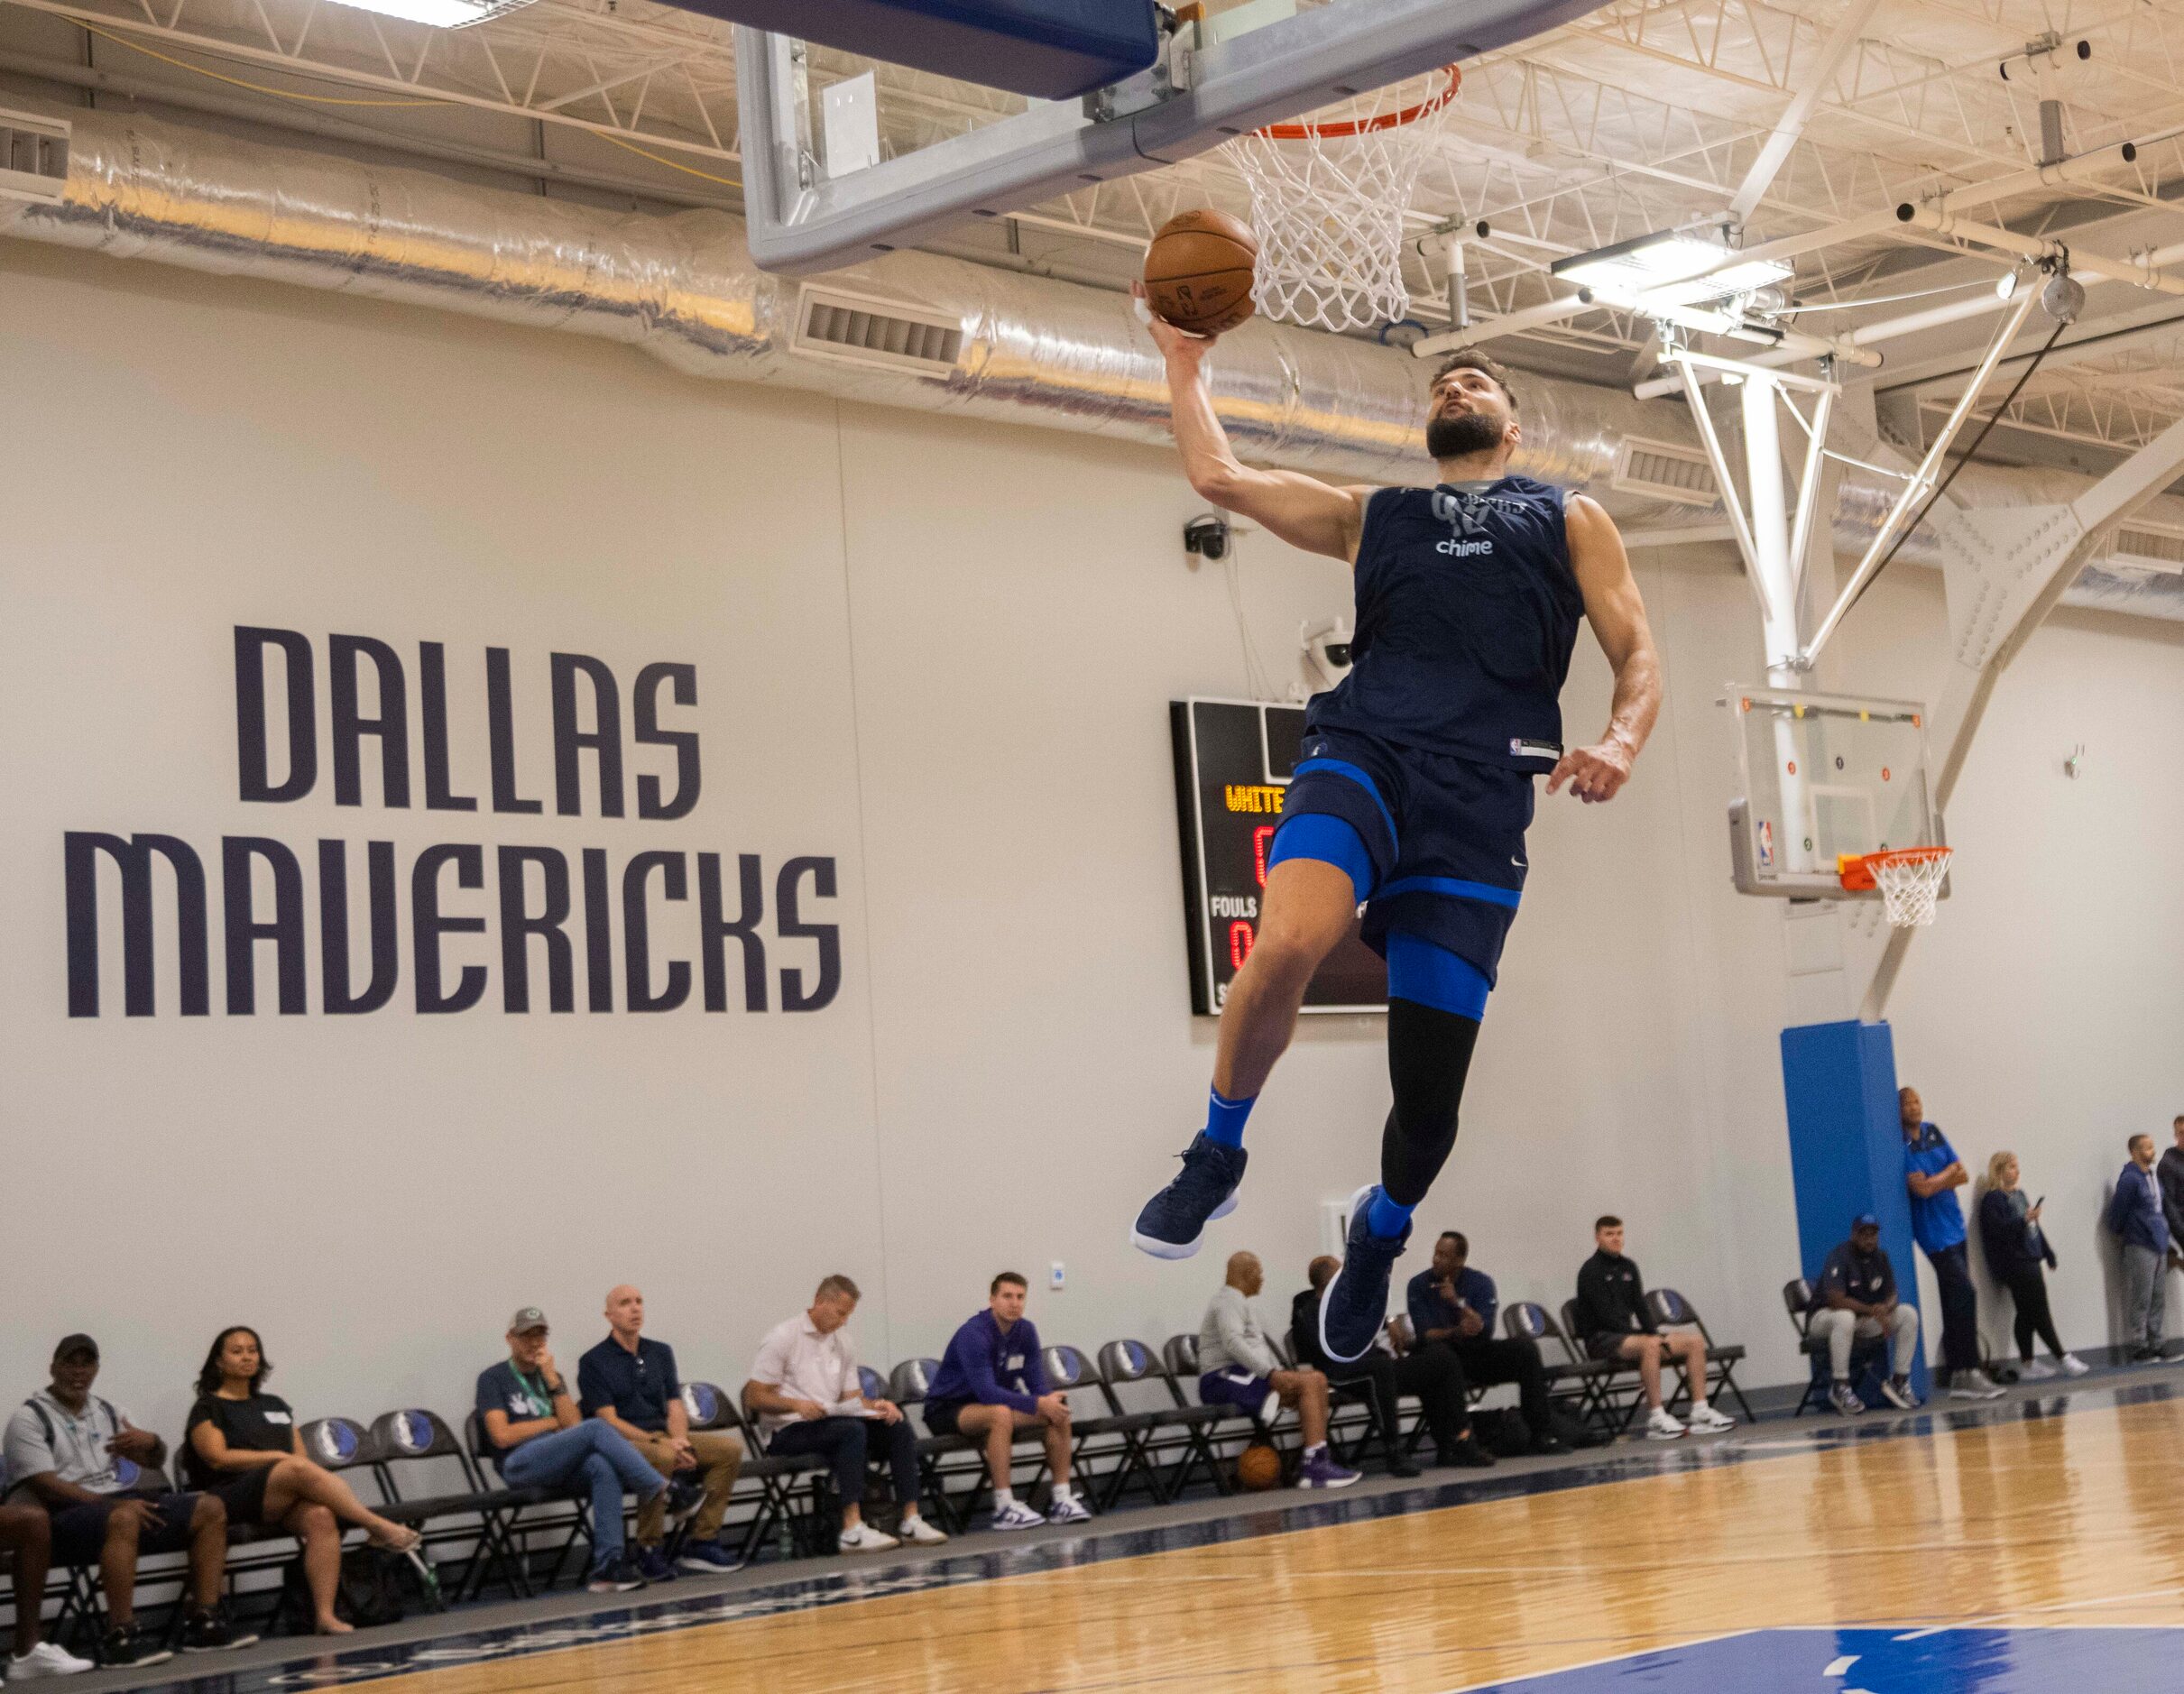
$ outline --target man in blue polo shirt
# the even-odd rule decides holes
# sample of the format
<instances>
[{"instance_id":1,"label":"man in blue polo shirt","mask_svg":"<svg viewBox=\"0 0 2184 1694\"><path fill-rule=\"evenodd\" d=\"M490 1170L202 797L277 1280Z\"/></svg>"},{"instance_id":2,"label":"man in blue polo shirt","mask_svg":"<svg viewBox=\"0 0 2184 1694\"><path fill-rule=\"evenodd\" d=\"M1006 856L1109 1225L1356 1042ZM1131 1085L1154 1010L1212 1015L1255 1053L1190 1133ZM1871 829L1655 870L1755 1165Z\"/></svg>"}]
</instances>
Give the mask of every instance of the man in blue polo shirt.
<instances>
[{"instance_id":1,"label":"man in blue polo shirt","mask_svg":"<svg viewBox=\"0 0 2184 1694\"><path fill-rule=\"evenodd\" d=\"M1536 1345L1528 1339L1496 1338L1494 1331L1499 1297L1492 1277L1468 1265L1468 1239L1452 1229L1438 1237L1430 1266L1413 1276L1406 1286L1406 1304L1416 1348L1444 1344L1455 1355L1470 1386L1516 1384L1522 1413L1536 1453L1559 1454L1570 1450L1553 1432L1544 1368Z\"/></svg>"},{"instance_id":2,"label":"man in blue polo shirt","mask_svg":"<svg viewBox=\"0 0 2184 1694\"><path fill-rule=\"evenodd\" d=\"M1028 1284L1015 1272L1002 1272L990 1284L990 1306L963 1323L954 1335L928 1389L923 1415L934 1435L957 1434L983 1446L993 1494L992 1527L1006 1531L1085 1521L1091 1515L1070 1485L1071 1413L1064 1395L1048 1389L1037 1330L1024 1315ZM1013 1447L1018 1434L1038 1430L1054 1480L1051 1508L1045 1517L1016 1499L1012 1488Z\"/></svg>"},{"instance_id":3,"label":"man in blue polo shirt","mask_svg":"<svg viewBox=\"0 0 2184 1694\"><path fill-rule=\"evenodd\" d=\"M744 1454L741 1441L729 1432L691 1432L671 1347L643 1337L643 1294L631 1285L619 1285L607 1295L605 1312L611 1334L579 1358L578 1385L582 1413L613 1426L665 1477L696 1471L705 1496L677 1561L681 1569L701 1572L732 1570L741 1562L717 1538ZM650 1582L669 1579L677 1573L663 1553L668 1501L665 1493L643 1504L636 1519L637 1570Z\"/></svg>"},{"instance_id":4,"label":"man in blue polo shirt","mask_svg":"<svg viewBox=\"0 0 2184 1694\"><path fill-rule=\"evenodd\" d=\"M1968 1271L1966 1223L1954 1190L1968 1183L1967 1170L1937 1126L1924 1120L1922 1100L1915 1090L1907 1086L1899 1091L1900 1117L1905 1141L1905 1172L1914 1239L1934 1270L1941 1305L1944 1371L1950 1398L1990 1400L2002 1393L1979 1367L1976 1292Z\"/></svg>"}]
</instances>

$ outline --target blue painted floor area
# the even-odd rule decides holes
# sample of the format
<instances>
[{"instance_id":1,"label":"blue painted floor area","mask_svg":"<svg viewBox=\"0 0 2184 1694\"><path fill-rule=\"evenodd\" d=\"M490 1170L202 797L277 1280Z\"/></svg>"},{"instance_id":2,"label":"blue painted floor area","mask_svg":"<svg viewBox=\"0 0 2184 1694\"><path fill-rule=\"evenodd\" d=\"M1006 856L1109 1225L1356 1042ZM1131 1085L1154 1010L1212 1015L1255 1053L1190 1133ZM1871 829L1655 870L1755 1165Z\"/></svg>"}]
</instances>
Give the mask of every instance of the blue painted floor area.
<instances>
[{"instance_id":1,"label":"blue painted floor area","mask_svg":"<svg viewBox=\"0 0 2184 1694\"><path fill-rule=\"evenodd\" d=\"M1776 1629L1755 1631L1542 1675L1477 1686L1464 1694L2052 1694L2060 1689L2098 1694L2178 1688L2184 1680L2176 1656L2184 1631L2140 1627L1962 1628L1931 1633L1838 1629Z\"/></svg>"}]
</instances>

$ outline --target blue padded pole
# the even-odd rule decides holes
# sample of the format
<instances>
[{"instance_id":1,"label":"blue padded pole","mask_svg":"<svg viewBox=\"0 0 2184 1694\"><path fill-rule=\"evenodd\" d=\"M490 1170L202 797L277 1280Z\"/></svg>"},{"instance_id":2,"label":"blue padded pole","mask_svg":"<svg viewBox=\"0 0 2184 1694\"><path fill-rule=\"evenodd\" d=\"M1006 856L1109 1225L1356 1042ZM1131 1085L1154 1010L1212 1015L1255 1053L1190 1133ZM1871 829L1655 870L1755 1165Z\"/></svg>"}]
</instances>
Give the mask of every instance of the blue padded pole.
<instances>
[{"instance_id":1,"label":"blue padded pole","mask_svg":"<svg viewBox=\"0 0 2184 1694\"><path fill-rule=\"evenodd\" d=\"M1848 1238L1853 1219L1870 1211L1881 1223L1881 1242L1896 1273L1900 1299L1919 1305L1918 1257L1912 1229L1890 1025L1851 1020L1787 1028L1782 1033L1781 1045L1802 1275L1816 1283L1828 1253ZM1921 1345L1912 1380L1921 1398L1929 1395L1927 1314L1921 1310Z\"/></svg>"}]
</instances>

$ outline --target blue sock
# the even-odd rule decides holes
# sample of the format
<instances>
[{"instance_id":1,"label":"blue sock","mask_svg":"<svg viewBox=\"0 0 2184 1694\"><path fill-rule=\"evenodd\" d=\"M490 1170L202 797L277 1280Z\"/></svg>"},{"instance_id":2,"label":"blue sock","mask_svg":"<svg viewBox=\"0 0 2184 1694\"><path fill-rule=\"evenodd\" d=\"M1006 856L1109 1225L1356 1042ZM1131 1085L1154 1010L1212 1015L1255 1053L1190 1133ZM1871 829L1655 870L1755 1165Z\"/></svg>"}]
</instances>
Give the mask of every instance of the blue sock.
<instances>
[{"instance_id":1,"label":"blue sock","mask_svg":"<svg viewBox=\"0 0 2184 1694\"><path fill-rule=\"evenodd\" d=\"M1376 1188L1368 1207L1367 1224L1371 1235L1385 1240L1398 1238L1410 1222L1415 1208L1397 1204L1390 1200L1383 1189Z\"/></svg>"},{"instance_id":2,"label":"blue sock","mask_svg":"<svg viewBox=\"0 0 2184 1694\"><path fill-rule=\"evenodd\" d=\"M1233 1147L1241 1147L1245 1126L1256 1100L1256 1096L1231 1101L1214 1090L1210 1091L1209 1116L1203 1133L1209 1141Z\"/></svg>"}]
</instances>

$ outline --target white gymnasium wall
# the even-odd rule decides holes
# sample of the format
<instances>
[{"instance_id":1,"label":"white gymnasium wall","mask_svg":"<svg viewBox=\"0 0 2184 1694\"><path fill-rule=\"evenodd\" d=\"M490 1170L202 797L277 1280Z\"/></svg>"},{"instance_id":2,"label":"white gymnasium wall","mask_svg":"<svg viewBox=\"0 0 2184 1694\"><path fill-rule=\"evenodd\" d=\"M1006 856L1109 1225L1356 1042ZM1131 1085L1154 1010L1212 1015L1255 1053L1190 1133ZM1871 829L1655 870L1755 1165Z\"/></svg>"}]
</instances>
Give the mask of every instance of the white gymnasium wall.
<instances>
[{"instance_id":1,"label":"white gymnasium wall","mask_svg":"<svg viewBox=\"0 0 2184 1694\"><path fill-rule=\"evenodd\" d=\"M515 1303L547 1305L566 1361L594 1339L605 1285L636 1279L689 1374L737 1381L759 1334L831 1269L861 1280L867 1357L936 1351L1002 1265L1029 1272L1043 1332L1083 1344L1194 1327L1220 1257L1163 1266L1127 1247L1127 1220L1199 1119L1213 1028L1188 1013L1165 703L1247 688L1222 573L1182 563L1175 537L1197 504L1165 456L1125 446L685 381L623 351L410 311L15 246L0 249L0 401L14 418L0 558L0 1115L8 1227L0 1393L28 1392L54 1336L83 1327L107 1345L106 1392L172 1429L204 1343L226 1321L255 1322L306 1414L419 1400L457 1411ZM1530 890L1474 1072L1459 1155L1420 1224L1466 1229L1507 1297L1563 1298L1599 1210L1622 1212L1641 1263L1755 1350L1754 1381L1797 1374L1774 1293L1796 1257L1775 1043L1783 1015L1782 911L1729 892L1721 820L1732 743L1714 694L1756 661L1748 594L1719 552L1639 561L1670 677L1670 703L1635 785L1605 810L1542 798ZM1940 927L1914 952L1894 1008L1900 1062L1969 1157L2015 1145L2068 1257L2056 1303L2070 1340L2106 1339L2092 1217L2129 1125L2167 1123L2183 985L2170 860L2184 803L2173 739L2184 670L2164 629L2065 617L2006 680L1950 820L1967 861ZM229 631L242 622L346 634L447 645L457 787L484 790L483 649L512 649L522 792L551 796L545 655L596 654L628 689L646 662L696 664L699 704L666 716L702 735L704 802L680 822L386 810L367 743L365 802L240 803ZM497 933L445 945L493 972L482 1006L447 1017L411 1010L408 864L433 841L604 849L762 855L773 1010L512 1016L501 1009ZM1311 1019L1254 1121L1249 1203L1216 1237L1266 1257L1273 1321L1319 1242L1319 1205L1370 1176L1387 1093L1378 1019ZM70 829L173 833L206 860L214 921L211 1015L180 1018L164 951L156 1017L121 1017L115 877L105 876L104 1017L67 1017L61 838ZM305 860L312 1011L276 1017L267 954L253 1017L224 1012L218 840L274 835ZM404 986L383 1012L321 1015L312 842L346 840L357 910L366 838L398 843ZM1918 694L1942 624L1938 578L1897 571L1846 631L1853 686ZM842 990L816 1013L779 1010L779 969L812 970L816 944L773 934L771 877L797 854L834 857L838 889L805 916L841 925ZM1285 683L1298 621L1343 603L1342 572L1254 535L1243 543L1251 625ZM1569 693L1573 732L1604 718L1608 675L1587 640ZM696 925L654 890L655 976ZM2106 873L2076 877L2059 852L2101 842ZM491 913L486 889L448 894L450 911ZM2068 785L2059 760L2082 740L2089 775Z\"/></svg>"}]
</instances>

